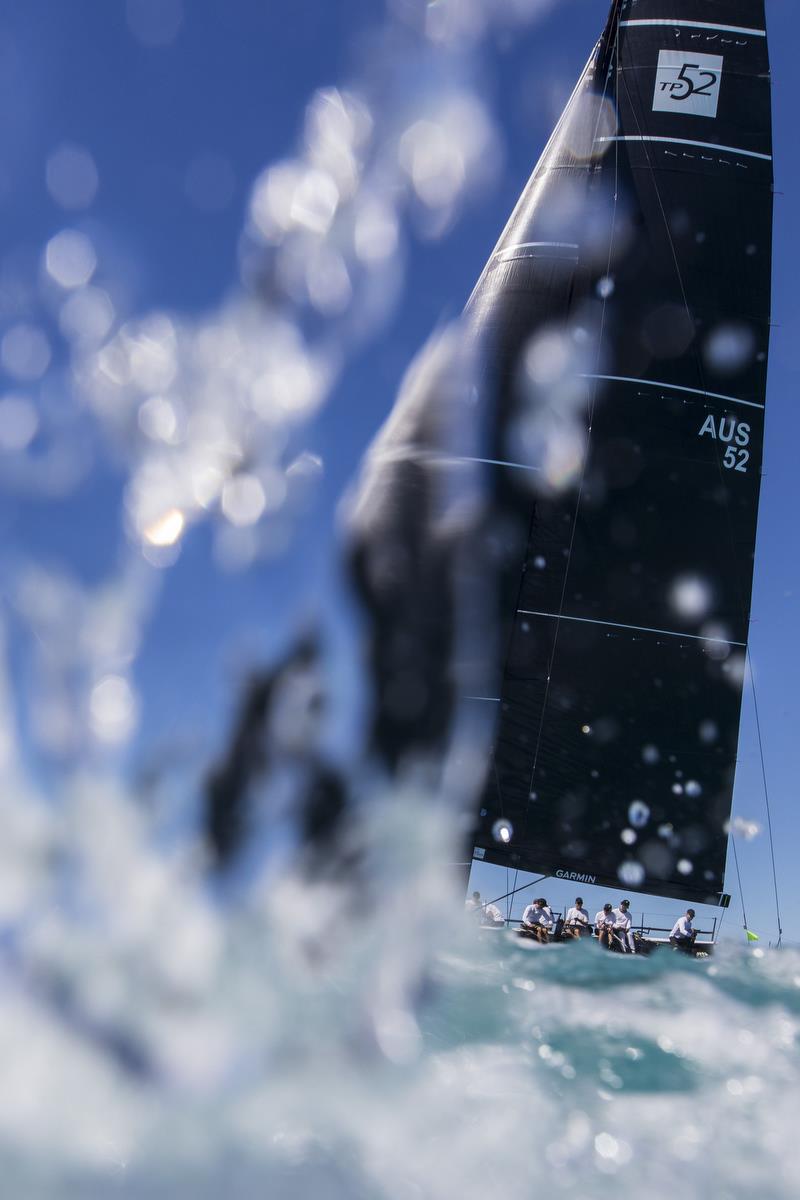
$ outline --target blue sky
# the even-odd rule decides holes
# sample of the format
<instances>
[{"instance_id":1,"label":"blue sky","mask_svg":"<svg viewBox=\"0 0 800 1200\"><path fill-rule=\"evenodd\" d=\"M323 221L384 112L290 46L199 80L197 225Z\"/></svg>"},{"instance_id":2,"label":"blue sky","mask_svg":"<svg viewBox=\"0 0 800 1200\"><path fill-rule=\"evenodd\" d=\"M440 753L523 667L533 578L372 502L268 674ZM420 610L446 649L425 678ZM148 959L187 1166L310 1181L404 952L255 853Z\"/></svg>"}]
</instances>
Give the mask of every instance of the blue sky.
<instances>
[{"instance_id":1,"label":"blue sky","mask_svg":"<svg viewBox=\"0 0 800 1200\"><path fill-rule=\"evenodd\" d=\"M103 252L100 268L121 287L118 304L131 316L160 308L191 315L214 309L237 284L237 245L251 183L262 167L293 152L313 89L344 84L369 69L370 38L383 18L378 5L361 0L297 0L289 6L246 0L164 0L167 24L175 17L175 36L149 34L145 11L144 40L130 28L124 0L32 0L4 9L0 37L0 282L32 273L44 245L67 224L85 223ZM436 324L461 308L606 18L605 0L559 0L548 15L531 27L492 34L464 67L492 110L505 143L503 164L445 237L430 242L409 235L405 292L389 325L352 360L329 404L306 437L327 464L323 490L300 535L309 549L221 580L211 572L208 530L192 530L169 577L137 668L137 684L146 702L136 753L151 753L167 736L218 746L232 697L232 662L245 644L266 655L308 614L326 579L331 512L373 433L389 411L402 372ZM774 822L785 936L800 941L800 911L791 892L800 819L795 801L800 667L796 629L800 580L796 511L800 425L795 398L800 307L796 284L798 255L795 48L800 16L792 0L767 0L773 76L776 196L773 313L766 444L754 593L751 645ZM111 457L75 493L57 502L4 496L5 563L30 555L67 568L89 585L103 577L117 556L121 473ZM47 158L64 142L87 148L100 178L95 199L78 217L66 216L44 183ZM775 927L766 837L739 847L749 922L767 941ZM764 823L764 803L751 691L745 694L735 812ZM198 207L187 193L187 173L209 153L225 160L225 185L212 209ZM550 902L572 901L571 892L549 888ZM726 932L742 923L736 906L726 918ZM488 895L495 889L487 873L475 882ZM6 323L14 304L4 297L0 317Z\"/></svg>"}]
</instances>

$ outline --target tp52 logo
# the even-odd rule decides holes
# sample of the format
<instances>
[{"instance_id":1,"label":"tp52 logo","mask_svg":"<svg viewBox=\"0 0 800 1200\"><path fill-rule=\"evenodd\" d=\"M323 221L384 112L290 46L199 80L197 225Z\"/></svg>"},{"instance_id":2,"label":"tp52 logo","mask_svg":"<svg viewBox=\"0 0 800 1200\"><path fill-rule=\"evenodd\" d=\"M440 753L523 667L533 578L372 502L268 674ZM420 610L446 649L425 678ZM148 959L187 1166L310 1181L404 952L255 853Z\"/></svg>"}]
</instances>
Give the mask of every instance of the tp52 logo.
<instances>
[{"instance_id":1,"label":"tp52 logo","mask_svg":"<svg viewBox=\"0 0 800 1200\"><path fill-rule=\"evenodd\" d=\"M716 118L722 71L723 57L680 50L660 50L652 108L655 111L668 111Z\"/></svg>"}]
</instances>

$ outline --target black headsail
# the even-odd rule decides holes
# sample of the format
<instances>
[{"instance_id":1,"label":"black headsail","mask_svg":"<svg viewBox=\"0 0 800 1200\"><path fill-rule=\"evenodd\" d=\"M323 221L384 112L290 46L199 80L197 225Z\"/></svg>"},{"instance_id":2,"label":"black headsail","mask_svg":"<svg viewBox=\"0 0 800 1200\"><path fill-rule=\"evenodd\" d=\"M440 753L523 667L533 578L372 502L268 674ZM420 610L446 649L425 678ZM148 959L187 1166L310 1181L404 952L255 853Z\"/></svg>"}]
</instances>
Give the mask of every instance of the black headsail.
<instances>
[{"instance_id":1,"label":"black headsail","mask_svg":"<svg viewBox=\"0 0 800 1200\"><path fill-rule=\"evenodd\" d=\"M722 891L747 639L762 443L769 326L772 188L770 86L763 0L620 0L562 118L471 298L468 314L486 355L485 389L498 438L485 457L518 465L495 468L494 505L530 524L523 570L507 582L508 651L497 703L495 750L476 839L476 857L523 869L714 904Z\"/></svg>"}]
</instances>

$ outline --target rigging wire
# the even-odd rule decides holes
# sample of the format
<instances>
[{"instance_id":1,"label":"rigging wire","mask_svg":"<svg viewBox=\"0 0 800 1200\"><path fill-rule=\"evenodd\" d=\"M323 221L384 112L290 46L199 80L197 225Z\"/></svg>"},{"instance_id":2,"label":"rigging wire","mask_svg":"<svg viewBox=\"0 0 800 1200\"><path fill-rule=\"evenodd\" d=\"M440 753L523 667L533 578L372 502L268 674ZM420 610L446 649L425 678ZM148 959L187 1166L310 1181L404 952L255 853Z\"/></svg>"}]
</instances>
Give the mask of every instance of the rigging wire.
<instances>
[{"instance_id":1,"label":"rigging wire","mask_svg":"<svg viewBox=\"0 0 800 1200\"><path fill-rule=\"evenodd\" d=\"M528 883L515 888L510 892L496 898L489 902L495 904L504 899L511 897L520 892L538 884L551 876L545 874L535 879Z\"/></svg>"},{"instance_id":2,"label":"rigging wire","mask_svg":"<svg viewBox=\"0 0 800 1200\"><path fill-rule=\"evenodd\" d=\"M744 895L736 846L736 841L735 834L731 826L731 842L739 891L743 922L743 927L746 937L748 930L748 924L746 915Z\"/></svg>"},{"instance_id":3,"label":"rigging wire","mask_svg":"<svg viewBox=\"0 0 800 1200\"><path fill-rule=\"evenodd\" d=\"M748 645L746 652L750 671L750 676L755 716L766 811L774 895L778 935L776 948L781 947L782 937L782 925L780 908L771 813L763 744L752 659Z\"/></svg>"},{"instance_id":4,"label":"rigging wire","mask_svg":"<svg viewBox=\"0 0 800 1200\"><path fill-rule=\"evenodd\" d=\"M719 939L721 935L721 931L725 916L728 909L727 907L722 909L722 914L716 927L716 932L712 935L715 942Z\"/></svg>"}]
</instances>

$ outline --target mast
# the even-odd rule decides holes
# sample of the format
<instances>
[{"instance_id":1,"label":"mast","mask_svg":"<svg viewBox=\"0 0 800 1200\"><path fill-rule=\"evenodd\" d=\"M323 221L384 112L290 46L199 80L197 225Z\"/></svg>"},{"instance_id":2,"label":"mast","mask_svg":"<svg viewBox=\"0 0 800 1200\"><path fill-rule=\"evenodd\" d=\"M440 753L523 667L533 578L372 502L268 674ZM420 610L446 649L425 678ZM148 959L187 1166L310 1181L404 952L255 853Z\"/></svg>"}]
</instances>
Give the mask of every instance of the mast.
<instances>
[{"instance_id":1,"label":"mast","mask_svg":"<svg viewBox=\"0 0 800 1200\"><path fill-rule=\"evenodd\" d=\"M475 838L475 857L525 870L707 903L721 899L745 663L762 448L769 327L772 189L770 84L763 0L615 0L603 34L470 300L467 313L485 365L482 385L491 460L491 485L492 504L508 550L498 575L497 604L506 621L502 682L492 697L474 702L496 709L494 751Z\"/></svg>"}]
</instances>

